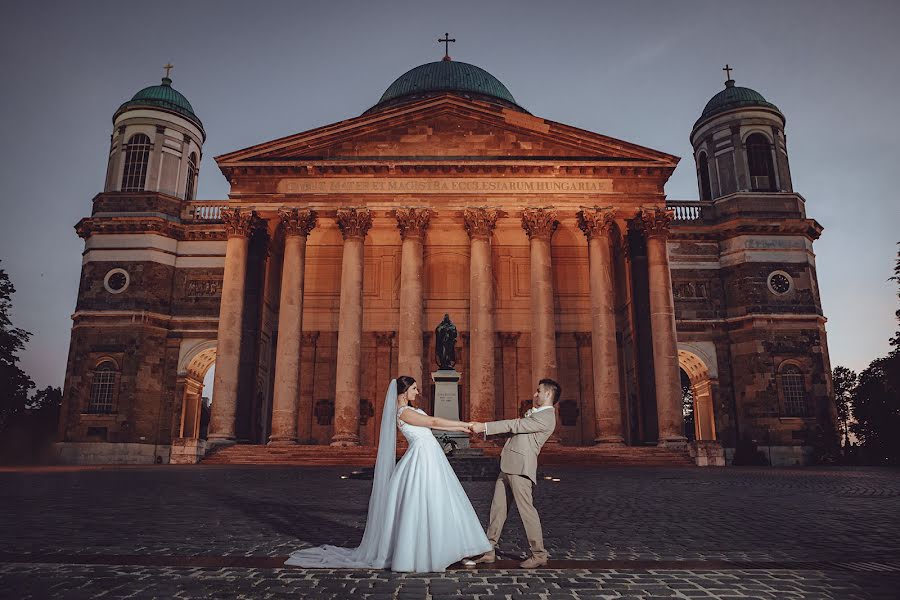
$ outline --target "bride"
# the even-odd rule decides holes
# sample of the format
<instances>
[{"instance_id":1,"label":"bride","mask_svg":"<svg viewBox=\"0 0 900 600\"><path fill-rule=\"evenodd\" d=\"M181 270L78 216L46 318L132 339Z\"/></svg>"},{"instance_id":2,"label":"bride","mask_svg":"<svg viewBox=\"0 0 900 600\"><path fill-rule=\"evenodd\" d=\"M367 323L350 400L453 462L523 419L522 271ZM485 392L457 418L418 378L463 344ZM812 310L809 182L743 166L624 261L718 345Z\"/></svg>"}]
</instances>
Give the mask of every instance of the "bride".
<instances>
[{"instance_id":1,"label":"bride","mask_svg":"<svg viewBox=\"0 0 900 600\"><path fill-rule=\"evenodd\" d=\"M408 572L443 572L450 565L466 557L484 554L492 549L470 501L430 429L470 432L470 424L431 416L413 405L419 393L415 378L401 375L390 383L384 403L373 485L364 535L358 548L345 548L327 545L293 551L285 564L295 566L329 568L372 568ZM410 444L401 461L396 462L396 431L398 427Z\"/></svg>"}]
</instances>

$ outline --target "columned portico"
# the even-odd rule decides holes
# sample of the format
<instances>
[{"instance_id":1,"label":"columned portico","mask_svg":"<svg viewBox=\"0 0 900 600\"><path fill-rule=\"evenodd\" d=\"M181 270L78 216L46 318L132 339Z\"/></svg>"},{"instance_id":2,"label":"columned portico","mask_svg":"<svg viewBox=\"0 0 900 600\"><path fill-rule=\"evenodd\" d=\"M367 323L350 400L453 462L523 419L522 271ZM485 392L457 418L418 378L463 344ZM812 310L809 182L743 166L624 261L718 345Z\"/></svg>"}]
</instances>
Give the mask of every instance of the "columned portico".
<instances>
[{"instance_id":1,"label":"columned portico","mask_svg":"<svg viewBox=\"0 0 900 600\"><path fill-rule=\"evenodd\" d=\"M399 346L398 375L408 375L415 378L420 388L424 387L422 367L423 361L423 250L425 233L433 212L427 208L404 208L397 208L396 217L402 240L400 282L400 316L398 330Z\"/></svg>"},{"instance_id":2,"label":"columned portico","mask_svg":"<svg viewBox=\"0 0 900 600\"><path fill-rule=\"evenodd\" d=\"M491 239L497 220L501 215L501 210L488 208L466 208L463 215L465 228L470 238L470 339L469 358L470 410L467 419L481 422L494 420L495 408L495 377L494 354L495 329L494 316L493 265Z\"/></svg>"},{"instance_id":3,"label":"columned portico","mask_svg":"<svg viewBox=\"0 0 900 600\"><path fill-rule=\"evenodd\" d=\"M671 210L656 208L642 210L639 217L646 241L649 287L650 320L658 418L658 445L663 446L682 446L686 440L683 434L683 421L679 364L678 359L674 302L666 241L674 216Z\"/></svg>"},{"instance_id":4,"label":"columned portico","mask_svg":"<svg viewBox=\"0 0 900 600\"><path fill-rule=\"evenodd\" d=\"M274 396L272 418L272 426L269 444L294 444L297 440L297 432L301 352L303 300L306 245L308 235L316 223L316 214L313 210L292 208L279 211L279 218L285 234L283 266L282 270L279 313L279 326L276 351Z\"/></svg>"},{"instance_id":5,"label":"columned portico","mask_svg":"<svg viewBox=\"0 0 900 600\"><path fill-rule=\"evenodd\" d=\"M359 446L360 379L364 269L364 248L365 238L372 223L371 212L365 208L342 208L337 210L337 223L344 239L341 273L340 300L340 310L338 330L337 361L334 407L334 428L331 446Z\"/></svg>"},{"instance_id":6,"label":"columned portico","mask_svg":"<svg viewBox=\"0 0 900 600\"><path fill-rule=\"evenodd\" d=\"M583 209L577 213L579 225L587 238L589 247L589 261L593 395L595 409L596 443L624 444L622 413L621 409L616 336L614 279L610 236L614 225L614 210L595 208Z\"/></svg>"},{"instance_id":7,"label":"columned portico","mask_svg":"<svg viewBox=\"0 0 900 600\"><path fill-rule=\"evenodd\" d=\"M237 406L241 338L249 238L254 227L258 226L260 220L255 211L226 208L222 210L222 219L225 226L227 238L223 279L218 324L216 360L209 432L208 439L212 442L233 442L235 438L235 418Z\"/></svg>"}]
</instances>

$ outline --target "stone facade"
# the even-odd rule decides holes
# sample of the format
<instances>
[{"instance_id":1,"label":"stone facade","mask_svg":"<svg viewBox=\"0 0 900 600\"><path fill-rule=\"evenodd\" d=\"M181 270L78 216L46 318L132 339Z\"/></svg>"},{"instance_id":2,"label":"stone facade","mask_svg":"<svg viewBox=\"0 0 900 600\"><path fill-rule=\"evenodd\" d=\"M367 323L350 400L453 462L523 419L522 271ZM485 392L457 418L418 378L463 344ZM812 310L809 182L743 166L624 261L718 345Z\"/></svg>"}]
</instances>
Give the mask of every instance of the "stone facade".
<instances>
[{"instance_id":1,"label":"stone facade","mask_svg":"<svg viewBox=\"0 0 900 600\"><path fill-rule=\"evenodd\" d=\"M546 120L475 98L446 93L384 108L349 120L215 158L232 189L228 201L193 201L157 192L105 192L95 197L92 215L76 225L86 249L68 359L59 453L67 461L196 461L211 445L235 443L374 445L385 390L391 378L408 371L419 379L426 411L433 397L426 374L434 368L433 328L447 312L457 326L462 418L469 419L515 418L526 407L538 378L551 375L563 384L556 439L564 446L607 444L684 446L679 372L689 374L695 405L695 433L706 457L717 457L716 439L730 459L740 439L754 440L788 462L809 454L815 425L827 426L833 417L827 346L811 247L822 227L806 217L803 198L792 192L737 192L701 202L666 202L663 188L678 161L677 157ZM209 440L198 440L203 379L216 362ZM102 452L83 450L88 443L104 443Z\"/></svg>"}]
</instances>

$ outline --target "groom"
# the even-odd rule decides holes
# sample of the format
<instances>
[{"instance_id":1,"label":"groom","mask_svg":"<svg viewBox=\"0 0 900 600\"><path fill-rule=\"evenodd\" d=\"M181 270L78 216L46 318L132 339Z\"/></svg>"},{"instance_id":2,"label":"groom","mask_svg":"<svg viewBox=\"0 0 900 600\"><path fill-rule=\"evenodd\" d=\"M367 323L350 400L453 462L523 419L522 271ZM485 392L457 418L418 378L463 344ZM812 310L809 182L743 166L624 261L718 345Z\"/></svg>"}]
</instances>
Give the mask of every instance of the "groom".
<instances>
[{"instance_id":1,"label":"groom","mask_svg":"<svg viewBox=\"0 0 900 600\"><path fill-rule=\"evenodd\" d=\"M520 564L521 568L532 569L546 564L549 556L544 546L540 518L533 504L532 491L537 482L537 459L543 445L555 430L556 420L554 406L559 400L562 387L553 379L540 379L533 399L534 407L528 410L523 418L483 423L473 423L471 432L485 435L511 434L502 451L500 466L501 472L496 482L490 513L487 536L494 549L475 559L473 563L493 563L496 559L496 548L507 517L510 494L514 499L525 529L532 556Z\"/></svg>"}]
</instances>

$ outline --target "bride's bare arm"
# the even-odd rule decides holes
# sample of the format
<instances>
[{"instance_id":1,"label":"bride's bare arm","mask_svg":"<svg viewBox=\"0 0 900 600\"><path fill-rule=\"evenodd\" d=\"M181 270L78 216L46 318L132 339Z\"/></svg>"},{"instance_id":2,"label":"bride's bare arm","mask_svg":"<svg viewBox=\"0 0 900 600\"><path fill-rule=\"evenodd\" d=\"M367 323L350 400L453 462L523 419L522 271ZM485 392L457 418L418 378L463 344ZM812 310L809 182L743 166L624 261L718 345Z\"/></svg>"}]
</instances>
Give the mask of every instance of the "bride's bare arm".
<instances>
[{"instance_id":1,"label":"bride's bare arm","mask_svg":"<svg viewBox=\"0 0 900 600\"><path fill-rule=\"evenodd\" d=\"M411 425L443 430L456 431L468 431L468 424L464 422L451 420L438 417L434 417L422 414L412 410L405 410L400 413L399 419Z\"/></svg>"}]
</instances>

